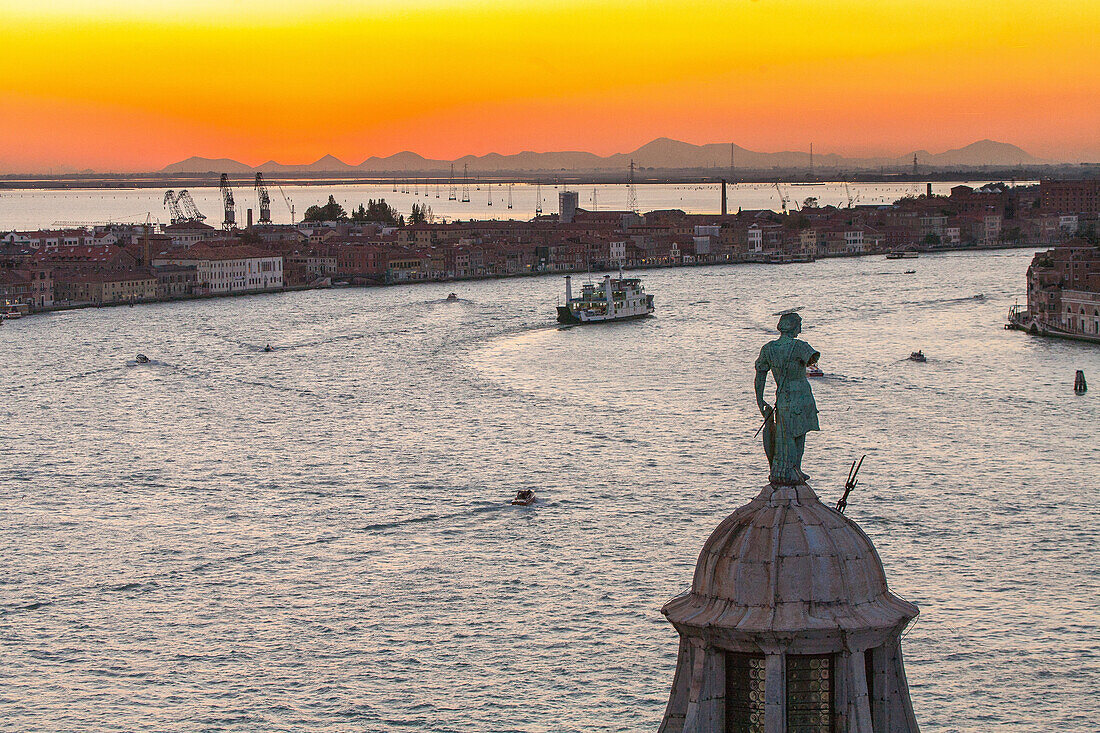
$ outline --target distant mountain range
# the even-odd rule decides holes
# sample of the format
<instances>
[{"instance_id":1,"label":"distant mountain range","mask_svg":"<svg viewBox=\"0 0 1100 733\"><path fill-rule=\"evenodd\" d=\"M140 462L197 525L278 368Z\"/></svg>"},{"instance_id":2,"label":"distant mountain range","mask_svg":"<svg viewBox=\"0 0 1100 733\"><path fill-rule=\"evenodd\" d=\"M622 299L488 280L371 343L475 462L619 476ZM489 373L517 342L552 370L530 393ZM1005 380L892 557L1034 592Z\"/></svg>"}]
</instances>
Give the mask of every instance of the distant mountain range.
<instances>
[{"instance_id":1,"label":"distant mountain range","mask_svg":"<svg viewBox=\"0 0 1100 733\"><path fill-rule=\"evenodd\" d=\"M227 158L215 159L193 157L167 166L160 171L167 174L202 173L333 173L352 174L448 172L452 163L458 173L466 166L470 172L570 172L623 171L633 162L640 168L675 170L714 168L728 170L732 162L737 169L810 168L809 151L756 152L728 143L695 145L666 138L659 138L631 152L603 156L577 151L539 153L527 151L511 155L492 153L482 156L465 156L452 161L427 159L414 152L405 151L386 157L373 156L356 165L348 164L329 154L310 164L290 165L270 161L254 167ZM1015 145L983 139L964 147L934 154L923 149L895 158L850 158L834 154L814 154L814 168L905 168L911 165L915 155L920 166L941 168L1008 167L1046 164Z\"/></svg>"}]
</instances>

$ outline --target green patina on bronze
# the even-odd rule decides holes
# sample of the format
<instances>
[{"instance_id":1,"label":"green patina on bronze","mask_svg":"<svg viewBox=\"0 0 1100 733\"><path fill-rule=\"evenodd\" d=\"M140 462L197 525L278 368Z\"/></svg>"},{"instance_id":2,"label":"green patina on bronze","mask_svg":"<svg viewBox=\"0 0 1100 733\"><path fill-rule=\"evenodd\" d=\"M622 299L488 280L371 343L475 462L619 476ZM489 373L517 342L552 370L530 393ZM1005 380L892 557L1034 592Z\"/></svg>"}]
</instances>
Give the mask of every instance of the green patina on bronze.
<instances>
[{"instance_id":1,"label":"green patina on bronze","mask_svg":"<svg viewBox=\"0 0 1100 733\"><path fill-rule=\"evenodd\" d=\"M801 318L796 312L782 314L777 327L781 334L779 338L764 345L756 362L755 391L758 405L764 420L764 448L771 467L770 479L773 483L793 485L803 482L807 477L801 469L806 433L819 430L818 412L806 371L806 367L817 362L820 354L806 342L796 338L801 331ZM764 400L764 391L769 371L776 383L776 395L774 408Z\"/></svg>"}]
</instances>

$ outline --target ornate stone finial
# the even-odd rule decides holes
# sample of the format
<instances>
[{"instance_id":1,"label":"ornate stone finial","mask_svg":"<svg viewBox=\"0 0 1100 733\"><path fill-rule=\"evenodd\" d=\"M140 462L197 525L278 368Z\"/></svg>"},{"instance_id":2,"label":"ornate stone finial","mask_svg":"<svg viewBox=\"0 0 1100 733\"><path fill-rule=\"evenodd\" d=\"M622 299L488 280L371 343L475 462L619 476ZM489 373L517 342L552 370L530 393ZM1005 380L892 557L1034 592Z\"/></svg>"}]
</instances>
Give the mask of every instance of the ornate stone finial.
<instances>
[{"instance_id":1,"label":"ornate stone finial","mask_svg":"<svg viewBox=\"0 0 1100 733\"><path fill-rule=\"evenodd\" d=\"M770 479L772 483L782 485L798 485L808 478L801 468L806 432L819 430L818 411L806 373L806 367L817 362L821 355L806 342L795 338L801 331L802 320L796 311L782 312L777 328L781 334L779 338L764 345L756 362L755 392L760 411L764 419L763 432L764 449L770 464ZM769 371L776 384L775 406L769 405L763 397Z\"/></svg>"}]
</instances>

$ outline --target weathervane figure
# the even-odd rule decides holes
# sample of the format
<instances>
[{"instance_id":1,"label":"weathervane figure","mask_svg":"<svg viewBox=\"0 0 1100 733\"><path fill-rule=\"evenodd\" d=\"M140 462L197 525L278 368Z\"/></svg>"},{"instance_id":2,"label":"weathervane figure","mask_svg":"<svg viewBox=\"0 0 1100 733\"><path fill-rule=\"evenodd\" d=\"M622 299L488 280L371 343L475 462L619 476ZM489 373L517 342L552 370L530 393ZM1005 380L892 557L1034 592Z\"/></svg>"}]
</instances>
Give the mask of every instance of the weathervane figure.
<instances>
[{"instance_id":1,"label":"weathervane figure","mask_svg":"<svg viewBox=\"0 0 1100 733\"><path fill-rule=\"evenodd\" d=\"M794 311L782 312L777 327L781 334L779 338L764 345L756 362L755 391L758 405L764 420L764 448L771 467L770 479L773 484L797 485L809 477L801 471L806 432L819 430L818 411L806 373L806 367L817 362L821 355L806 342L795 338L801 331L802 318ZM764 400L764 391L769 371L776 382L776 395L774 408Z\"/></svg>"}]
</instances>

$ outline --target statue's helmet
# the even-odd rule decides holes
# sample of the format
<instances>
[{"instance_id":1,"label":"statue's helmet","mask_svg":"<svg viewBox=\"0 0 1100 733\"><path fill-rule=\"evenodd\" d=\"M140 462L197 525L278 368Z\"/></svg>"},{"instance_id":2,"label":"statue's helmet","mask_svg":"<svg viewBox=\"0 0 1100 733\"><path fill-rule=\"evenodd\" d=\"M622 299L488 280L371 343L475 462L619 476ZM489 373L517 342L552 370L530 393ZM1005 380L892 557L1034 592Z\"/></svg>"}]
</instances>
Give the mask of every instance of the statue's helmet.
<instances>
[{"instance_id":1,"label":"statue's helmet","mask_svg":"<svg viewBox=\"0 0 1100 733\"><path fill-rule=\"evenodd\" d=\"M782 333L788 333L800 331L801 329L802 320L798 313L794 312L785 313L781 316L777 325L777 329Z\"/></svg>"}]
</instances>

